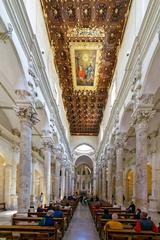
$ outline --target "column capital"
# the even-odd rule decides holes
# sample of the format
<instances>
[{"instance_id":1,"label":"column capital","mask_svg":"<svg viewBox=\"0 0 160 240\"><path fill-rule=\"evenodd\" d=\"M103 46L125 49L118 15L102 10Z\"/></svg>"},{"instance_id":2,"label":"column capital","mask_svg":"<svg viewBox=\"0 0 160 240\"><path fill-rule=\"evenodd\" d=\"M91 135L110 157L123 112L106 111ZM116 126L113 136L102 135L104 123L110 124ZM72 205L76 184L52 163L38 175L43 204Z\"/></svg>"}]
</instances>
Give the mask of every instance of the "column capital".
<instances>
[{"instance_id":1,"label":"column capital","mask_svg":"<svg viewBox=\"0 0 160 240\"><path fill-rule=\"evenodd\" d=\"M115 138L115 140L116 148L120 149L118 148L123 148L124 144L126 140L126 133L118 132L117 131Z\"/></svg>"},{"instance_id":2,"label":"column capital","mask_svg":"<svg viewBox=\"0 0 160 240\"><path fill-rule=\"evenodd\" d=\"M44 129L42 132L42 144L45 149L51 149L53 147L54 143L52 136L52 131L51 133L50 129Z\"/></svg>"},{"instance_id":3,"label":"column capital","mask_svg":"<svg viewBox=\"0 0 160 240\"><path fill-rule=\"evenodd\" d=\"M137 106L135 108L133 113L132 114L132 120L131 124L137 127L137 125L141 125L141 127L147 127L147 125L149 121L154 115L156 112L157 111L153 110L153 94L144 94L139 98L139 102Z\"/></svg>"},{"instance_id":4,"label":"column capital","mask_svg":"<svg viewBox=\"0 0 160 240\"><path fill-rule=\"evenodd\" d=\"M31 103L27 103L29 104L21 105L17 104L16 109L15 108L17 116L19 117L21 121L26 121L31 124L31 126L36 124L37 122L38 124L39 118L38 120L37 115L38 115L35 109Z\"/></svg>"}]
</instances>

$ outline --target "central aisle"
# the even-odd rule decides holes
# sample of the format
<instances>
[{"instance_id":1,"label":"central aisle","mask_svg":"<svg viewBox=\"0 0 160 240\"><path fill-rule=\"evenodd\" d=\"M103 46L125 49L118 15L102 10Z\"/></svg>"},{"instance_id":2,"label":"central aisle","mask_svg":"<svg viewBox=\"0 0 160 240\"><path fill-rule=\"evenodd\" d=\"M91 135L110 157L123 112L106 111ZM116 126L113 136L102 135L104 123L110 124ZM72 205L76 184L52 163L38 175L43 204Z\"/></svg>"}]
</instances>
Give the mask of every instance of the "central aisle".
<instances>
[{"instance_id":1,"label":"central aisle","mask_svg":"<svg viewBox=\"0 0 160 240\"><path fill-rule=\"evenodd\" d=\"M65 233L63 240L99 240L99 237L97 232L93 221L89 210L88 206L82 206L80 202L75 212L68 229Z\"/></svg>"}]
</instances>

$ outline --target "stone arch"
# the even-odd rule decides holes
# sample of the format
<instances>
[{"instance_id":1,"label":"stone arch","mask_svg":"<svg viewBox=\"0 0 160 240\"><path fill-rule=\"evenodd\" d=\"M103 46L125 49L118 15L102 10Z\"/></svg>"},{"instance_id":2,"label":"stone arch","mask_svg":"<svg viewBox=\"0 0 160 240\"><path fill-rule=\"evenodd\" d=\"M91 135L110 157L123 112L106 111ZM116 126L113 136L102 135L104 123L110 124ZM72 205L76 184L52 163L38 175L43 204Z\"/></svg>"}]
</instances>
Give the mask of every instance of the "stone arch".
<instances>
[{"instance_id":1,"label":"stone arch","mask_svg":"<svg viewBox=\"0 0 160 240\"><path fill-rule=\"evenodd\" d=\"M78 157L75 162L75 166L78 166L82 164L86 164L91 170L93 167L93 162L91 158L85 155L81 155L83 156Z\"/></svg>"},{"instance_id":2,"label":"stone arch","mask_svg":"<svg viewBox=\"0 0 160 240\"><path fill-rule=\"evenodd\" d=\"M160 86L159 75L159 68L160 52L160 47L159 47L157 48L156 48L152 56L151 60L147 69L146 76L145 74L142 88L142 92L145 93L155 93Z\"/></svg>"},{"instance_id":3,"label":"stone arch","mask_svg":"<svg viewBox=\"0 0 160 240\"><path fill-rule=\"evenodd\" d=\"M125 110L122 115L120 121L119 125L120 131L121 132L128 132L129 128L130 128L130 124L131 120L132 109L130 105L130 103L126 106Z\"/></svg>"},{"instance_id":4,"label":"stone arch","mask_svg":"<svg viewBox=\"0 0 160 240\"><path fill-rule=\"evenodd\" d=\"M92 144L84 143L86 142L76 145L73 149L73 152L79 147L83 145L85 145L89 147L94 151L95 151L94 147L92 146L90 145Z\"/></svg>"},{"instance_id":5,"label":"stone arch","mask_svg":"<svg viewBox=\"0 0 160 240\"><path fill-rule=\"evenodd\" d=\"M26 89L26 91L29 87L27 83L25 75L25 71L22 64L20 63L24 62L20 57L16 48L16 46L13 40L8 39L6 42L6 43L1 42L0 47L0 54L3 61L1 61L0 70L1 81L5 86L8 89L12 89L10 90L17 89ZM7 30L3 21L1 17L0 20L0 32L3 32L7 31Z\"/></svg>"}]
</instances>

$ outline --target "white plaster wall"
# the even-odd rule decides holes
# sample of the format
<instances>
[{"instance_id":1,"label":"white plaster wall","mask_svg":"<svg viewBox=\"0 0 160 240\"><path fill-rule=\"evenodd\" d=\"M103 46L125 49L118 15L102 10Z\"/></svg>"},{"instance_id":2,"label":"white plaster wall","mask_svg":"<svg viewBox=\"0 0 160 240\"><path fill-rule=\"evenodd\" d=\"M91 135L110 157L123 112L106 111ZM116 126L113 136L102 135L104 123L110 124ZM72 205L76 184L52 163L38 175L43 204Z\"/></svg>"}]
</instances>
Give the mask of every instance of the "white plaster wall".
<instances>
[{"instance_id":1,"label":"white plaster wall","mask_svg":"<svg viewBox=\"0 0 160 240\"><path fill-rule=\"evenodd\" d=\"M115 71L113 78L116 83L116 94L117 96L119 90L126 71L126 66L130 56L134 42L135 41L140 29L142 22L144 18L149 1L149 0L144 1L146 0L141 1L137 0L133 0L130 11L129 16L126 27L124 37L123 35L123 40L119 50L117 63ZM112 90L114 90L113 85L113 81L110 89L107 104L105 108L105 109L101 127L100 129L99 138L99 145L102 138L104 130L106 127L108 123L109 117L113 107L114 107L114 103L116 102L116 96L115 98L115 102L114 102L110 100L114 97L111 96L113 95Z\"/></svg>"},{"instance_id":2,"label":"white plaster wall","mask_svg":"<svg viewBox=\"0 0 160 240\"><path fill-rule=\"evenodd\" d=\"M61 119L63 125L66 130L66 136L69 141L70 134L69 136L69 127L68 122L66 117L66 113L63 105L60 86L59 87L59 82L58 75L57 75L54 63L54 55L49 42L48 35L46 28L41 6L40 1L34 0L25 0L24 3L31 23L33 30L36 35L38 43L40 48L44 53L45 54L42 54L45 65L47 72L48 78L50 82L50 86L52 90L54 97L58 107L58 109Z\"/></svg>"}]
</instances>

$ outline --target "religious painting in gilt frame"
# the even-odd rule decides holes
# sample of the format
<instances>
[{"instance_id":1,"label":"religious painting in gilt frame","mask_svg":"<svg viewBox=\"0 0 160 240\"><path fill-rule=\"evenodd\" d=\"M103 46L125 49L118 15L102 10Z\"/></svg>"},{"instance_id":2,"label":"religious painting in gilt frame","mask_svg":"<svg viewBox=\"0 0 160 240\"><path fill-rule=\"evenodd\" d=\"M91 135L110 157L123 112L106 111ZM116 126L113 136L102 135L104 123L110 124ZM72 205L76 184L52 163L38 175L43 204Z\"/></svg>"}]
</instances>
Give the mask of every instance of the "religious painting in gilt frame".
<instances>
[{"instance_id":1,"label":"religious painting in gilt frame","mask_svg":"<svg viewBox=\"0 0 160 240\"><path fill-rule=\"evenodd\" d=\"M102 45L101 43L93 42L89 42L85 43L79 42L81 43L70 43L70 49L71 61L72 71L73 85L75 90L95 90L97 86L98 77L98 73L100 62L101 53Z\"/></svg>"}]
</instances>

